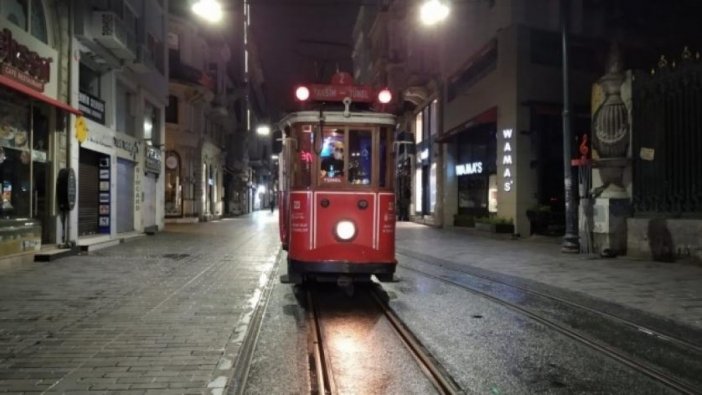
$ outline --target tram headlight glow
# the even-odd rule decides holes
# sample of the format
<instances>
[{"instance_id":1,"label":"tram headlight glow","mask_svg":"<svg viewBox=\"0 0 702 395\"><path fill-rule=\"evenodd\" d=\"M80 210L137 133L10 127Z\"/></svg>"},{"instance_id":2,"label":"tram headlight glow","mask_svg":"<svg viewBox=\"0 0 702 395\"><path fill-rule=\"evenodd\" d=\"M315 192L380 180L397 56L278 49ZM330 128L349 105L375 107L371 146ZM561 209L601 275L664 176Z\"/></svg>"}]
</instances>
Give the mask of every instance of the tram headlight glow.
<instances>
[{"instance_id":1,"label":"tram headlight glow","mask_svg":"<svg viewBox=\"0 0 702 395\"><path fill-rule=\"evenodd\" d=\"M378 99L380 103L385 104L389 103L392 99L392 95L390 91L387 89L382 89L378 94Z\"/></svg>"},{"instance_id":2,"label":"tram headlight glow","mask_svg":"<svg viewBox=\"0 0 702 395\"><path fill-rule=\"evenodd\" d=\"M296 90L295 94L297 99L301 101L306 101L310 96L310 92L308 88L304 86L299 86Z\"/></svg>"},{"instance_id":3,"label":"tram headlight glow","mask_svg":"<svg viewBox=\"0 0 702 395\"><path fill-rule=\"evenodd\" d=\"M353 238L356 232L356 228L353 222L346 220L342 220L337 223L335 231L338 238L342 240L349 240Z\"/></svg>"}]
</instances>

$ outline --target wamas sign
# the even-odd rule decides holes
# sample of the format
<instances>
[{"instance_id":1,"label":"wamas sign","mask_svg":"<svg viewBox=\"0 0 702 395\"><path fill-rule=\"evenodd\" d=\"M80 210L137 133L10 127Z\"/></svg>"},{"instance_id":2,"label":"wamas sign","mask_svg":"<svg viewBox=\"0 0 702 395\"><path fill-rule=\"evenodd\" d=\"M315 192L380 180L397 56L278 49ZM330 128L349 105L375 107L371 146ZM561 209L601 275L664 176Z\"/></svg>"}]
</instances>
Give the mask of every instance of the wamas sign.
<instances>
[{"instance_id":1,"label":"wamas sign","mask_svg":"<svg viewBox=\"0 0 702 395\"><path fill-rule=\"evenodd\" d=\"M504 143L502 151L502 158L501 162L504 167L502 178L502 187L505 192L510 192L512 189L514 181L512 175L512 168L513 162L512 149L511 142L512 144L513 129L503 129L502 132L504 140Z\"/></svg>"}]
</instances>

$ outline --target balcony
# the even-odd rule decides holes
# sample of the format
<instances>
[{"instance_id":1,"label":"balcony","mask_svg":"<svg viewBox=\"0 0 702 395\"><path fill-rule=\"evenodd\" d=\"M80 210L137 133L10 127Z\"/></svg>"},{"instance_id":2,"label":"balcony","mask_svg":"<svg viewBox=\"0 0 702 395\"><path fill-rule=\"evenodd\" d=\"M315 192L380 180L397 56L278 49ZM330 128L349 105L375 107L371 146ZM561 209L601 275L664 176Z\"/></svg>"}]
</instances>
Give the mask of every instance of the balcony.
<instances>
[{"instance_id":1,"label":"balcony","mask_svg":"<svg viewBox=\"0 0 702 395\"><path fill-rule=\"evenodd\" d=\"M207 101L211 101L214 97L215 89L215 81L206 73L196 68L182 62L177 58L169 58L170 78L173 81L193 86L202 94L208 97Z\"/></svg>"}]
</instances>

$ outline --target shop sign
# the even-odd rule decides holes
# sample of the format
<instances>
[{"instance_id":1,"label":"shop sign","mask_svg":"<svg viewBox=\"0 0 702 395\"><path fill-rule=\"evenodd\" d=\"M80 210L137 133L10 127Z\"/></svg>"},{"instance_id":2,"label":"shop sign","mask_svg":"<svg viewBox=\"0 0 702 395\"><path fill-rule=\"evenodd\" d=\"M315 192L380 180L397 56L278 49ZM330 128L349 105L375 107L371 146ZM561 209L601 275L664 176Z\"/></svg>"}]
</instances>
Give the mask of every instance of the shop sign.
<instances>
[{"instance_id":1,"label":"shop sign","mask_svg":"<svg viewBox=\"0 0 702 395\"><path fill-rule=\"evenodd\" d=\"M504 192L511 192L513 184L512 173L511 167L513 163L512 154L512 149L511 145L513 133L513 129L503 129L502 133L504 138L504 144L502 152L502 163L504 167L503 176L503 184L502 184Z\"/></svg>"},{"instance_id":2,"label":"shop sign","mask_svg":"<svg viewBox=\"0 0 702 395\"><path fill-rule=\"evenodd\" d=\"M24 45L19 44L12 36L12 32L5 27L0 33L0 74L16 81L30 88L43 93L45 84L49 82L50 78L52 58L39 56L36 52L30 50Z\"/></svg>"},{"instance_id":3,"label":"shop sign","mask_svg":"<svg viewBox=\"0 0 702 395\"><path fill-rule=\"evenodd\" d=\"M79 109L83 114L86 117L92 120L101 124L105 124L105 102L102 100L89 94L83 92L79 92Z\"/></svg>"},{"instance_id":4,"label":"shop sign","mask_svg":"<svg viewBox=\"0 0 702 395\"><path fill-rule=\"evenodd\" d=\"M161 152L158 148L151 146L147 146L145 152L145 156L144 169L146 173L151 173L156 175L160 174L161 166ZM170 156L169 159L174 157L175 156Z\"/></svg>"},{"instance_id":5,"label":"shop sign","mask_svg":"<svg viewBox=\"0 0 702 395\"><path fill-rule=\"evenodd\" d=\"M113 139L114 145L118 150L126 151L127 154L130 155L133 160L136 160L137 156L139 152L139 143L135 141L124 140L115 136Z\"/></svg>"},{"instance_id":6,"label":"shop sign","mask_svg":"<svg viewBox=\"0 0 702 395\"><path fill-rule=\"evenodd\" d=\"M483 166L482 162L472 162L474 163L469 163L456 165L456 172L458 176L480 174L483 172Z\"/></svg>"}]
</instances>

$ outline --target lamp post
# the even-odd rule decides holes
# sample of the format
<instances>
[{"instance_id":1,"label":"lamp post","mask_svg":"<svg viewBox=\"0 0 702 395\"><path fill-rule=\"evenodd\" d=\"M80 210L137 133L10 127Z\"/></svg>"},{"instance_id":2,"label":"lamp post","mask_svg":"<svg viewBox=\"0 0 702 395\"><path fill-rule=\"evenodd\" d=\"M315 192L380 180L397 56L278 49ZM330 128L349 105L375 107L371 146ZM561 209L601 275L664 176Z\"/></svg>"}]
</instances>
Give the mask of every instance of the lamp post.
<instances>
[{"instance_id":1,"label":"lamp post","mask_svg":"<svg viewBox=\"0 0 702 395\"><path fill-rule=\"evenodd\" d=\"M563 133L563 149L564 183L565 219L565 233L561 247L561 251L567 253L579 253L579 241L577 227L577 208L574 201L574 186L571 168L571 142L572 136L571 132L570 109L569 86L569 70L568 53L569 37L568 33L569 27L569 0L560 0L560 24L562 43L562 68L563 90L563 111L562 115Z\"/></svg>"},{"instance_id":2,"label":"lamp post","mask_svg":"<svg viewBox=\"0 0 702 395\"><path fill-rule=\"evenodd\" d=\"M223 15L222 6L218 0L198 0L192 4L191 9L193 13L211 23L217 23L222 20Z\"/></svg>"}]
</instances>

